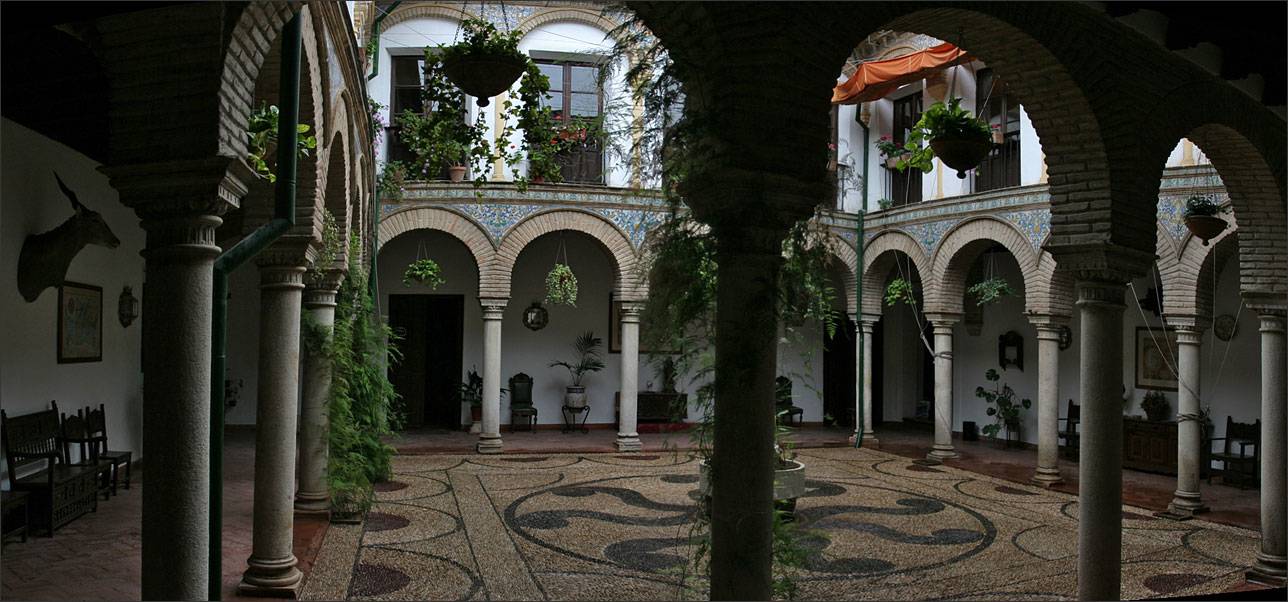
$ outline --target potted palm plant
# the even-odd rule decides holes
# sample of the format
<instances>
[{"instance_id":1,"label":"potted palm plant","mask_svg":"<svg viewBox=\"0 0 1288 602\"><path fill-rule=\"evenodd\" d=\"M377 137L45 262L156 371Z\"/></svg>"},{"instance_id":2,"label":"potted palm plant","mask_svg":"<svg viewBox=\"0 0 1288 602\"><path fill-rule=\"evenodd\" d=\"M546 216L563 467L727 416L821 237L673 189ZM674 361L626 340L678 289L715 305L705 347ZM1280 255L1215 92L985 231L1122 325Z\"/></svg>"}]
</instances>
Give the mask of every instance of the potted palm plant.
<instances>
[{"instance_id":1,"label":"potted palm plant","mask_svg":"<svg viewBox=\"0 0 1288 602\"><path fill-rule=\"evenodd\" d=\"M564 401L564 405L571 408L581 408L586 406L587 399L582 380L586 374L596 372L605 368L605 364L600 354L602 339L594 336L592 331L587 331L576 339L574 346L577 357L576 362L556 361L551 363L550 367L562 367L568 370L571 378L571 384L567 386Z\"/></svg>"},{"instance_id":2,"label":"potted palm plant","mask_svg":"<svg viewBox=\"0 0 1288 602\"><path fill-rule=\"evenodd\" d=\"M1210 240L1214 238L1227 228L1228 224L1219 215L1227 210L1210 195L1194 195L1187 198L1183 214L1185 225L1192 233L1203 241L1203 245L1207 246Z\"/></svg>"},{"instance_id":3,"label":"potted palm plant","mask_svg":"<svg viewBox=\"0 0 1288 602\"><path fill-rule=\"evenodd\" d=\"M471 412L471 420L473 424L480 423L482 417L481 412L483 380L476 370L471 369L467 375L466 381L460 384L459 392L461 400L470 404Z\"/></svg>"}]
</instances>

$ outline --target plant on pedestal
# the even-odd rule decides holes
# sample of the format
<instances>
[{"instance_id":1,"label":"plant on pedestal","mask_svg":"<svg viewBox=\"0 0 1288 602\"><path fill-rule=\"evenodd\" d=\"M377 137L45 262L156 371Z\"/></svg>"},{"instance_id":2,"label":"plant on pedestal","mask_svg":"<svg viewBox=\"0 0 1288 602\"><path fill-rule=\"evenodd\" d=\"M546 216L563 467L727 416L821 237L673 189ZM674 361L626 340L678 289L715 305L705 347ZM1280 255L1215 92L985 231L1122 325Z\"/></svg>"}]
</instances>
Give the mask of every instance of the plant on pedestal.
<instances>
[{"instance_id":1,"label":"plant on pedestal","mask_svg":"<svg viewBox=\"0 0 1288 602\"><path fill-rule=\"evenodd\" d=\"M571 380L571 384L567 386L564 402L565 407L580 408L585 407L587 399L582 380L586 374L600 371L606 367L600 352L603 340L594 336L592 331L587 331L576 339L574 346L577 357L572 363L560 360L551 363L549 367L562 367L568 370Z\"/></svg>"},{"instance_id":2,"label":"plant on pedestal","mask_svg":"<svg viewBox=\"0 0 1288 602\"><path fill-rule=\"evenodd\" d=\"M987 436L996 440L1000 431L1005 427L1007 445L1009 446L1010 434L1019 432L1022 421L1021 411L1031 409L1031 400L1026 398L1016 402L1014 390L1005 383L998 384L1000 380L1000 374L994 369L987 369L985 376L987 381L994 383L993 390L988 390L981 386L977 387L975 394L989 405L986 410L987 415L994 418L994 423L984 426L981 430Z\"/></svg>"}]
</instances>

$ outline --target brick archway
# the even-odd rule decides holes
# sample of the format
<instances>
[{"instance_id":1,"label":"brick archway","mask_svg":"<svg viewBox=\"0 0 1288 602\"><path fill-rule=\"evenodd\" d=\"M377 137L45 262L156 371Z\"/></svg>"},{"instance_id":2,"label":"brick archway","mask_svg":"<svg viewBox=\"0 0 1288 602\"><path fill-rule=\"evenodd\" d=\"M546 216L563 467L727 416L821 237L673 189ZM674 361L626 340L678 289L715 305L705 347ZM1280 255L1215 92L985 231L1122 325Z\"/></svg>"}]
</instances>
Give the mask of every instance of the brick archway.
<instances>
[{"instance_id":1,"label":"brick archway","mask_svg":"<svg viewBox=\"0 0 1288 602\"><path fill-rule=\"evenodd\" d=\"M880 315L882 311L886 275L896 264L902 254L911 264L910 268L915 270L922 282L923 298L930 298L933 286L931 264L919 243L906 233L896 230L890 230L880 234L865 246L862 284L864 293L862 310L863 314Z\"/></svg>"},{"instance_id":2,"label":"brick archway","mask_svg":"<svg viewBox=\"0 0 1288 602\"><path fill-rule=\"evenodd\" d=\"M839 240L833 247L833 256L841 262L840 271L845 289L844 296L846 303L846 310L849 315L856 315L859 310L856 295L859 269L857 251L847 243Z\"/></svg>"},{"instance_id":3,"label":"brick archway","mask_svg":"<svg viewBox=\"0 0 1288 602\"><path fill-rule=\"evenodd\" d=\"M505 234L497 251L497 260L484 279L492 291L486 296L509 297L513 268L522 250L531 242L542 235L558 231L571 231L580 232L598 241L614 260L617 272L613 290L618 299L629 301L644 301L647 296L646 285L640 276L638 258L627 236L608 220L596 214L575 210L555 210L535 214L526 218Z\"/></svg>"},{"instance_id":4,"label":"brick archway","mask_svg":"<svg viewBox=\"0 0 1288 602\"><path fill-rule=\"evenodd\" d=\"M594 27L603 31L607 38L609 33L615 30L618 24L604 17L599 11L595 11L569 7L542 11L536 13L519 22L517 29L523 31L525 36L537 28L549 23L562 22L573 22L580 23Z\"/></svg>"},{"instance_id":5,"label":"brick archway","mask_svg":"<svg viewBox=\"0 0 1288 602\"><path fill-rule=\"evenodd\" d=\"M1232 226L1204 246L1199 238L1191 236L1186 240L1179 253L1169 254L1160 253L1157 265L1163 291L1164 312L1166 316L1195 316L1211 319L1214 296L1214 267L1216 275L1226 266L1231 258L1238 256L1240 243L1237 228Z\"/></svg>"},{"instance_id":6,"label":"brick archway","mask_svg":"<svg viewBox=\"0 0 1288 602\"><path fill-rule=\"evenodd\" d=\"M488 275L494 273L497 259L496 252L486 232L482 227L467 216L445 208L417 207L396 212L381 219L374 252L378 255L381 248L397 236L417 230L431 230L445 233L455 238L468 248L476 263L480 297L508 297L508 281L504 285L505 293L501 293L499 284L490 279Z\"/></svg>"},{"instance_id":7,"label":"brick archway","mask_svg":"<svg viewBox=\"0 0 1288 602\"><path fill-rule=\"evenodd\" d=\"M1018 264L1023 278L1026 310L1031 310L1028 293L1037 287L1039 255L1019 231L1010 225L995 219L986 217L966 221L952 229L938 246L932 261L931 279L934 285L928 288L934 291L934 295L927 294L926 311L959 314L963 312L963 297L970 268L978 256L995 243L1003 245Z\"/></svg>"}]
</instances>

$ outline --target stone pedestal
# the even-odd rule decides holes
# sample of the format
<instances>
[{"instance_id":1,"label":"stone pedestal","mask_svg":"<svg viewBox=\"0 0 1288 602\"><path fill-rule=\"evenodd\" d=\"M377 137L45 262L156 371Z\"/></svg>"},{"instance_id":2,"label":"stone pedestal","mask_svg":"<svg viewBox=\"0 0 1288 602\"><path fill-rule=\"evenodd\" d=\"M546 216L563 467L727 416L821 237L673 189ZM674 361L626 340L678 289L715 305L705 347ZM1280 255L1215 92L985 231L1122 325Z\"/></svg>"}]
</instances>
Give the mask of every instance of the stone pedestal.
<instances>
[{"instance_id":1,"label":"stone pedestal","mask_svg":"<svg viewBox=\"0 0 1288 602\"><path fill-rule=\"evenodd\" d=\"M1259 309L1261 342L1261 434L1260 501L1261 544L1255 565L1247 574L1248 580L1280 587L1284 587L1288 560L1286 553L1285 490L1286 450L1285 441L1288 398L1285 375L1285 313L1281 308Z\"/></svg>"},{"instance_id":2,"label":"stone pedestal","mask_svg":"<svg viewBox=\"0 0 1288 602\"><path fill-rule=\"evenodd\" d=\"M1124 309L1124 286L1118 283L1095 281L1080 281L1077 287L1080 322L1080 366L1081 432L1079 470L1079 501L1078 584L1080 600L1118 600L1120 596L1121 568L1120 561L1122 530L1122 412L1121 393L1123 369L1122 356L1122 313Z\"/></svg>"},{"instance_id":3,"label":"stone pedestal","mask_svg":"<svg viewBox=\"0 0 1288 602\"><path fill-rule=\"evenodd\" d=\"M330 341L333 334L337 291L344 272L338 270L328 270L308 274L303 303L309 317L308 327L315 332L305 332L305 343L301 353L302 375L300 426L298 440L299 453L298 484L295 505L296 512L329 512L330 502L327 478L329 424L328 413L332 376L332 361L319 346Z\"/></svg>"},{"instance_id":4,"label":"stone pedestal","mask_svg":"<svg viewBox=\"0 0 1288 602\"><path fill-rule=\"evenodd\" d=\"M857 372L859 379L858 387L862 400L862 411L863 419L861 425L856 425L856 430L861 427L863 446L876 447L880 445L873 428L872 408L874 403L873 398L872 376L873 330L876 321L863 319L858 322L859 339L858 344L859 350Z\"/></svg>"},{"instance_id":5,"label":"stone pedestal","mask_svg":"<svg viewBox=\"0 0 1288 602\"><path fill-rule=\"evenodd\" d=\"M618 451L639 451L642 447L637 431L639 344L639 325L641 306L633 303L623 303L621 311L621 367L620 406L618 420L618 435L616 444Z\"/></svg>"},{"instance_id":6,"label":"stone pedestal","mask_svg":"<svg viewBox=\"0 0 1288 602\"><path fill-rule=\"evenodd\" d=\"M941 460L959 457L952 444L953 404L953 366L952 362L953 328L960 317L940 314L927 316L933 323L935 359L934 357L935 381L935 427L934 444L927 457L932 460Z\"/></svg>"},{"instance_id":7,"label":"stone pedestal","mask_svg":"<svg viewBox=\"0 0 1288 602\"><path fill-rule=\"evenodd\" d=\"M305 267L302 251L280 248L276 244L257 258L261 277L260 294L260 331L255 458L255 479L252 553L238 589L242 595L293 596L302 579L293 550L293 534L297 415L298 409L301 305Z\"/></svg>"},{"instance_id":8,"label":"stone pedestal","mask_svg":"<svg viewBox=\"0 0 1288 602\"><path fill-rule=\"evenodd\" d=\"M1180 318L1171 320L1177 329L1178 345L1177 372L1178 376L1177 486L1165 516L1186 517L1208 510L1201 500L1200 489L1200 454L1202 442L1202 425L1198 418L1200 407L1201 342L1203 330L1195 320L1184 321Z\"/></svg>"},{"instance_id":9,"label":"stone pedestal","mask_svg":"<svg viewBox=\"0 0 1288 602\"><path fill-rule=\"evenodd\" d=\"M1031 481L1039 485L1048 487L1063 482L1058 466L1059 426L1059 338L1062 322L1049 318L1043 319L1037 318L1032 320L1037 331L1038 349L1038 431L1039 440L1037 467Z\"/></svg>"},{"instance_id":10,"label":"stone pedestal","mask_svg":"<svg viewBox=\"0 0 1288 602\"><path fill-rule=\"evenodd\" d=\"M499 453L503 447L500 431L501 352L502 318L508 299L485 298L480 300L482 308L484 327L483 350L484 357L483 374L482 428L476 450L481 453Z\"/></svg>"}]
</instances>

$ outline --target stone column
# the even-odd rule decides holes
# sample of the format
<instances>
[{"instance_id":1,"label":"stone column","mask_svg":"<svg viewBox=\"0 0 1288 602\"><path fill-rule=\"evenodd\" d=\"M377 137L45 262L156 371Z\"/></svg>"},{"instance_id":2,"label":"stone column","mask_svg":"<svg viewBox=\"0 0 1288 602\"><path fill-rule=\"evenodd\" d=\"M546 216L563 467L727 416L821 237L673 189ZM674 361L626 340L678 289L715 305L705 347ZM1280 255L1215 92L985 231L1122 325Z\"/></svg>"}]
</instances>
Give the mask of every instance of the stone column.
<instances>
[{"instance_id":1,"label":"stone column","mask_svg":"<svg viewBox=\"0 0 1288 602\"><path fill-rule=\"evenodd\" d=\"M637 405L639 352L639 326L641 305L632 303L623 303L621 310L621 377L618 424L619 431L616 444L619 451L639 451L642 447L637 431Z\"/></svg>"},{"instance_id":2,"label":"stone column","mask_svg":"<svg viewBox=\"0 0 1288 602\"><path fill-rule=\"evenodd\" d=\"M934 361L935 373L935 429L934 444L927 457L932 460L941 460L959 457L952 444L953 404L953 367L952 362L953 328L961 316L954 314L926 314L933 325L935 357Z\"/></svg>"},{"instance_id":3,"label":"stone column","mask_svg":"<svg viewBox=\"0 0 1288 602\"><path fill-rule=\"evenodd\" d=\"M301 390L300 428L298 438L299 453L298 482L295 504L296 512L328 512L330 507L329 490L327 479L329 423L328 410L332 378L332 360L316 346L330 340L333 334L337 291L344 272L337 269L328 269L308 276L303 301L311 326L316 332L306 332L301 357L303 380Z\"/></svg>"},{"instance_id":4,"label":"stone column","mask_svg":"<svg viewBox=\"0 0 1288 602\"><path fill-rule=\"evenodd\" d=\"M293 552L293 503L295 480L297 412L298 408L300 312L304 267L303 251L279 244L261 253L257 260L261 279L259 350L253 516L253 548L238 591L246 595L288 595L294 592L301 579Z\"/></svg>"},{"instance_id":5,"label":"stone column","mask_svg":"<svg viewBox=\"0 0 1288 602\"><path fill-rule=\"evenodd\" d=\"M305 264L303 249L289 243L277 242L256 259L260 274L260 333L256 422L255 477L252 553L238 589L244 595L293 595L302 579L293 550L293 501L295 486L296 440L299 385L299 351L301 305Z\"/></svg>"},{"instance_id":6,"label":"stone column","mask_svg":"<svg viewBox=\"0 0 1288 602\"><path fill-rule=\"evenodd\" d=\"M1038 351L1038 432L1039 444L1036 472L1030 480L1037 484L1048 487L1063 482L1058 466L1059 424L1059 335L1064 321L1051 317L1033 317L1032 321L1037 331Z\"/></svg>"},{"instance_id":7,"label":"stone column","mask_svg":"<svg viewBox=\"0 0 1288 602\"><path fill-rule=\"evenodd\" d=\"M1178 318L1171 320L1177 330L1178 344L1177 370L1179 378L1178 395L1178 417L1177 484L1173 499L1169 504L1167 514L1179 517L1188 517L1207 510L1200 500L1200 464L1202 440L1202 425L1198 418L1200 407L1200 386L1202 325L1197 320Z\"/></svg>"},{"instance_id":8,"label":"stone column","mask_svg":"<svg viewBox=\"0 0 1288 602\"><path fill-rule=\"evenodd\" d=\"M1121 498L1122 417L1121 394L1123 368L1122 361L1122 313L1124 309L1124 285L1114 282L1084 280L1077 283L1077 303L1080 319L1080 384L1081 414L1079 476L1079 526L1078 571L1079 600L1118 600L1120 595L1121 568L1120 563L1122 529Z\"/></svg>"},{"instance_id":9,"label":"stone column","mask_svg":"<svg viewBox=\"0 0 1288 602\"><path fill-rule=\"evenodd\" d=\"M875 320L859 319L858 331L860 335L858 343L861 361L858 362L857 371L859 378L858 388L862 395L862 406L863 420L861 425L856 425L856 430L862 428L862 439L864 446L877 447L879 443L873 428L872 408L874 404L873 399L872 374L873 332Z\"/></svg>"},{"instance_id":10,"label":"stone column","mask_svg":"<svg viewBox=\"0 0 1288 602\"><path fill-rule=\"evenodd\" d=\"M1247 573L1248 580L1284 587L1288 560L1286 553L1285 489L1286 449L1285 443L1288 397L1285 375L1285 313L1281 306L1274 308L1257 308L1261 321L1261 456L1260 477L1261 511L1260 515L1261 545L1255 566Z\"/></svg>"},{"instance_id":11,"label":"stone column","mask_svg":"<svg viewBox=\"0 0 1288 602\"><path fill-rule=\"evenodd\" d=\"M244 182L254 177L239 166L242 162L218 159L107 167L102 169L120 195L120 201L136 212L146 233L144 298L142 310L143 384L143 456L147 458L150 474L159 475L143 490L141 530L142 555L141 590L143 600L205 600L208 594L209 502L210 487L212 278L214 258L221 252L215 241L215 229L223 222L219 216L236 205L247 190Z\"/></svg>"},{"instance_id":12,"label":"stone column","mask_svg":"<svg viewBox=\"0 0 1288 602\"><path fill-rule=\"evenodd\" d=\"M502 449L500 430L501 349L503 312L509 299L495 298L480 299L484 324L483 352L484 356L483 373L482 429L477 446L478 453L499 453Z\"/></svg>"}]
</instances>

